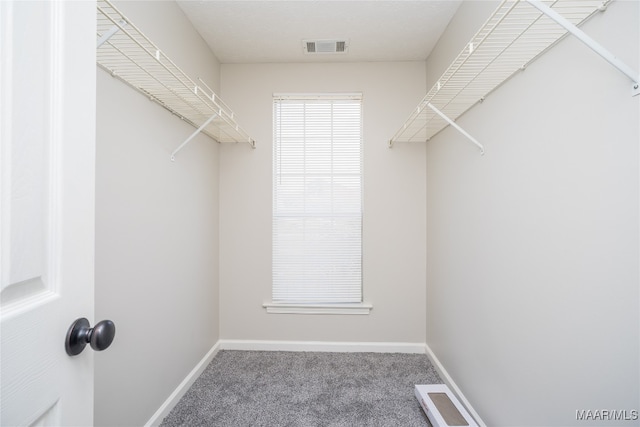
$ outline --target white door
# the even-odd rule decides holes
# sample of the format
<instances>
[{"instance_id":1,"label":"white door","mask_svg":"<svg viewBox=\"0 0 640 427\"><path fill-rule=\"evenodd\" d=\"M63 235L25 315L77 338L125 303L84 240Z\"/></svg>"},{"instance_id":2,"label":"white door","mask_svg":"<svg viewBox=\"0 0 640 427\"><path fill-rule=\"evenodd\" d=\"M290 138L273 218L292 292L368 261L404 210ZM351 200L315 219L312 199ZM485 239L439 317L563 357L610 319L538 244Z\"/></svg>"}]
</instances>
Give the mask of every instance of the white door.
<instances>
[{"instance_id":1,"label":"white door","mask_svg":"<svg viewBox=\"0 0 640 427\"><path fill-rule=\"evenodd\" d=\"M0 135L1 139L0 212L0 363L1 367L0 426L36 425L91 425L93 421L93 351L88 347L79 355L71 357L66 354L64 342L69 325L78 317L87 317L93 323L94 240L95 88L95 3L64 1L0 1Z\"/></svg>"}]
</instances>

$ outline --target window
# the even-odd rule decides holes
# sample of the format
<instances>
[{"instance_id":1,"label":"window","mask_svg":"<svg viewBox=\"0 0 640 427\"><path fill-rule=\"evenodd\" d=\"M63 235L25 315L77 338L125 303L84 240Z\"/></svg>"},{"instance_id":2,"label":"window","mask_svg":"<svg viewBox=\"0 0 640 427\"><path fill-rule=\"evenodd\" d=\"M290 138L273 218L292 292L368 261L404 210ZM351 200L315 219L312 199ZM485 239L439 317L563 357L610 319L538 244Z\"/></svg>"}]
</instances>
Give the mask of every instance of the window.
<instances>
[{"instance_id":1,"label":"window","mask_svg":"<svg viewBox=\"0 0 640 427\"><path fill-rule=\"evenodd\" d=\"M272 296L273 304L358 304L362 302L362 121L360 94L338 95L274 95L273 236L273 273Z\"/></svg>"}]
</instances>

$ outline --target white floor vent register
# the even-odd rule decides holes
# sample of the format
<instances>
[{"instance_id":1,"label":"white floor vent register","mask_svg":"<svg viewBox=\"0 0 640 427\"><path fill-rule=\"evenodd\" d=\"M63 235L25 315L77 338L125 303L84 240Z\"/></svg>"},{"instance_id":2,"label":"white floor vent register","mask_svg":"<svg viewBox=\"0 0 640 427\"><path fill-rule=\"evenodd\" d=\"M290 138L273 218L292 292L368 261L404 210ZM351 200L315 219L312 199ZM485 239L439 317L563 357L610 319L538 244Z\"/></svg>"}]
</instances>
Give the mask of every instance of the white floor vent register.
<instances>
[{"instance_id":1,"label":"white floor vent register","mask_svg":"<svg viewBox=\"0 0 640 427\"><path fill-rule=\"evenodd\" d=\"M477 427L477 424L445 384L433 384L429 385L415 385L415 395L426 414L430 422L433 427L447 427L462 426Z\"/></svg>"}]
</instances>

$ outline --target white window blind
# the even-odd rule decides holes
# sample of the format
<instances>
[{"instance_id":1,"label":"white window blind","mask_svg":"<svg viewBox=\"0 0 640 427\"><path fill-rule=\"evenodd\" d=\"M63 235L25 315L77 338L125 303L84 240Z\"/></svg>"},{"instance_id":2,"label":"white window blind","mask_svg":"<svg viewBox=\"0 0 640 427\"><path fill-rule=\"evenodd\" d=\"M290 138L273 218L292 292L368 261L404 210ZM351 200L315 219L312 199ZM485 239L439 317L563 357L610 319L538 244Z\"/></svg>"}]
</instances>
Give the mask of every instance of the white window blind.
<instances>
[{"instance_id":1,"label":"white window blind","mask_svg":"<svg viewBox=\"0 0 640 427\"><path fill-rule=\"evenodd\" d=\"M362 148L361 95L340 95L274 96L273 269L272 299L274 303L358 303L362 301Z\"/></svg>"}]
</instances>

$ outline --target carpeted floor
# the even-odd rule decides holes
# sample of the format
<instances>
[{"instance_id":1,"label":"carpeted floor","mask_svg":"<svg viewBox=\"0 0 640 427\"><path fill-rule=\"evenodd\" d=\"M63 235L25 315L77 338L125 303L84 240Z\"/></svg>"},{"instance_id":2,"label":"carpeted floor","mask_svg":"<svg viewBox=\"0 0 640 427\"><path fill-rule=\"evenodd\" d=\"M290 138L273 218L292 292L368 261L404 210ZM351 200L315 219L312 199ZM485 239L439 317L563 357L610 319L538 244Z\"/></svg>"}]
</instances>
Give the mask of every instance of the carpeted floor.
<instances>
[{"instance_id":1,"label":"carpeted floor","mask_svg":"<svg viewBox=\"0 0 640 427\"><path fill-rule=\"evenodd\" d=\"M266 352L254 351L220 351L206 369L162 423L160 427L195 426L270 426L387 426L392 427L429 426L428 421L414 395L414 384L442 383L426 355L415 354L347 353Z\"/></svg>"}]
</instances>

